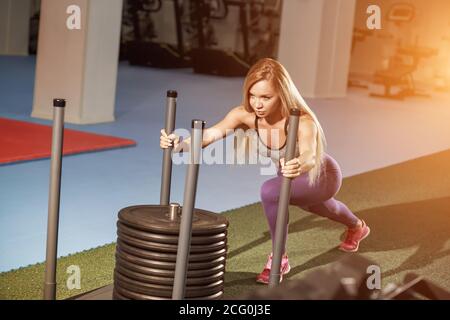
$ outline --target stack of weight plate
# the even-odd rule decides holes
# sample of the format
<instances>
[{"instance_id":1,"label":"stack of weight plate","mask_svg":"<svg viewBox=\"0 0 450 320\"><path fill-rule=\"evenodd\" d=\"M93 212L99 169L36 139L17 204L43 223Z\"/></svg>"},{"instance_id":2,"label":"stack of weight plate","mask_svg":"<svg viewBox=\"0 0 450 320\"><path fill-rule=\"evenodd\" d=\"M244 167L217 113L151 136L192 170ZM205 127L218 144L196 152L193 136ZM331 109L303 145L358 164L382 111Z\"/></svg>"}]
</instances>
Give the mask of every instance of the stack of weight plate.
<instances>
[{"instance_id":1,"label":"stack of weight plate","mask_svg":"<svg viewBox=\"0 0 450 320\"><path fill-rule=\"evenodd\" d=\"M169 206L153 205L144 205L124 208L119 212L116 254L116 263L114 275L114 284L113 299L132 299L155 300L171 299L174 279L178 241L181 217L172 221L169 214ZM228 222L223 216L195 208L193 214L192 233L185 293L185 299L220 299L223 295L225 267L227 248L227 232Z\"/></svg>"}]
</instances>

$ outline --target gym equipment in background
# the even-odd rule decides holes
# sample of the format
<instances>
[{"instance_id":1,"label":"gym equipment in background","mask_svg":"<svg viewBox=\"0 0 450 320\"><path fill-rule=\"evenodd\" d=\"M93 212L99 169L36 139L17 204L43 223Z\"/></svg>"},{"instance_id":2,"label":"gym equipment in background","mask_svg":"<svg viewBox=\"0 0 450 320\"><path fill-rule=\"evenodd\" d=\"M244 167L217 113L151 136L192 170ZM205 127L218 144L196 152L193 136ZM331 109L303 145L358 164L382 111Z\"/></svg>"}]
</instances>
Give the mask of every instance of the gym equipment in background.
<instances>
[{"instance_id":1,"label":"gym equipment in background","mask_svg":"<svg viewBox=\"0 0 450 320\"><path fill-rule=\"evenodd\" d=\"M181 19L182 13L182 4L177 0L129 0L126 4L126 18L123 23L132 29L133 36L133 40L127 41L122 45L122 51L126 51L126 56L131 65L138 65L162 68L184 68L190 66L189 56L186 51L185 46ZM165 15L167 5L173 5L173 19L176 31L176 44L169 43L164 39L163 34L165 31L164 25L158 25L152 20L152 15L160 14ZM122 37L128 36L123 34Z\"/></svg>"},{"instance_id":2,"label":"gym equipment in background","mask_svg":"<svg viewBox=\"0 0 450 320\"><path fill-rule=\"evenodd\" d=\"M226 76L245 76L251 65L259 59L265 57L275 57L278 43L279 25L281 8L280 1L256 0L247 1L241 0L201 0L193 2L192 11L192 20L196 22L198 38L197 47L193 47L191 51L192 67L196 73ZM233 27L239 26L235 33L230 37L226 37L229 33L229 25L231 21ZM220 40L215 34L221 34ZM218 31L222 27L222 32Z\"/></svg>"},{"instance_id":3,"label":"gym equipment in background","mask_svg":"<svg viewBox=\"0 0 450 320\"><path fill-rule=\"evenodd\" d=\"M439 67L435 71L434 86L435 90L444 92L450 90L450 62L449 64L450 56L450 32L447 32L447 35L443 35L441 38L442 41L441 48L438 59L440 60ZM449 21L447 30L450 30L450 23Z\"/></svg>"},{"instance_id":4,"label":"gym equipment in background","mask_svg":"<svg viewBox=\"0 0 450 320\"><path fill-rule=\"evenodd\" d=\"M354 54L354 50L358 42L362 43L369 37L373 36L373 30L369 30L357 28L354 28L353 31L351 54ZM368 88L368 82L363 79L362 79L355 74L349 73L348 83L348 87Z\"/></svg>"},{"instance_id":5,"label":"gym equipment in background","mask_svg":"<svg viewBox=\"0 0 450 320\"><path fill-rule=\"evenodd\" d=\"M416 70L421 59L430 57L437 54L437 50L432 48L416 46L407 46L398 48L396 54L390 59L388 69L375 71L373 82L370 86L370 96L388 98L401 100L406 97L411 96L416 96L429 97L429 95L421 92L417 89L414 81L413 74Z\"/></svg>"},{"instance_id":6,"label":"gym equipment in background","mask_svg":"<svg viewBox=\"0 0 450 320\"><path fill-rule=\"evenodd\" d=\"M417 70L420 60L430 57L437 54L437 49L420 46L416 38L415 45L399 45L394 55L389 58L387 68L377 70L374 74L372 83L369 84L370 96L402 100L408 96L419 96L428 97L428 95L419 92L414 81L413 74ZM411 22L415 16L415 9L413 5L409 4L394 4L390 9L387 16L387 20L397 25L407 24Z\"/></svg>"},{"instance_id":7,"label":"gym equipment in background","mask_svg":"<svg viewBox=\"0 0 450 320\"><path fill-rule=\"evenodd\" d=\"M39 30L40 12L40 2L35 0L31 2L30 20L29 23L29 32L28 53L31 55L35 55L37 54L38 34Z\"/></svg>"}]
</instances>

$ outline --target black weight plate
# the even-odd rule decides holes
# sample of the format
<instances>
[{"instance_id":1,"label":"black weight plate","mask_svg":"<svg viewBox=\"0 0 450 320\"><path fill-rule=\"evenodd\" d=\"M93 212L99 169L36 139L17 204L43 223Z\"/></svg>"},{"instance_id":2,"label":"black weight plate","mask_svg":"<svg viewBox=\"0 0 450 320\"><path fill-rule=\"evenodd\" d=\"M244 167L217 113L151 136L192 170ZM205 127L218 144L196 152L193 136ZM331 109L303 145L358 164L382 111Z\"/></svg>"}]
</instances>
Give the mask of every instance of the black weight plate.
<instances>
[{"instance_id":1,"label":"black weight plate","mask_svg":"<svg viewBox=\"0 0 450 320\"><path fill-rule=\"evenodd\" d=\"M160 243L169 244L178 244L178 235L168 235L160 233L153 233L137 229L127 226L119 221L117 223L118 230L125 234L134 238ZM198 236L191 236L191 244L195 245L200 244L208 244L215 243L219 241L225 241L227 235L225 231L221 233L208 235Z\"/></svg>"},{"instance_id":2,"label":"black weight plate","mask_svg":"<svg viewBox=\"0 0 450 320\"><path fill-rule=\"evenodd\" d=\"M123 258L118 254L116 254L116 266L120 265L132 271L148 275L162 277L166 277L173 278L175 273L175 269L171 270L156 268L147 267L134 263L130 262ZM209 276L225 270L225 264L217 264L217 265L209 268L193 270L188 270L187 275L188 278L193 278Z\"/></svg>"},{"instance_id":3,"label":"black weight plate","mask_svg":"<svg viewBox=\"0 0 450 320\"><path fill-rule=\"evenodd\" d=\"M175 262L177 254L175 253L166 253L149 250L141 249L120 240L122 239L117 239L117 246L122 250L137 256L156 260L161 261ZM189 255L189 262L205 261L212 260L218 257L226 255L226 248L215 250L215 251L199 253L193 253Z\"/></svg>"},{"instance_id":4,"label":"black weight plate","mask_svg":"<svg viewBox=\"0 0 450 320\"><path fill-rule=\"evenodd\" d=\"M118 230L117 234L119 239L135 247L141 248L143 249L171 253L169 252L176 253L178 249L178 244L167 244L147 241L131 237L125 234ZM221 241L214 243L210 244L196 245L190 245L190 252L193 253L208 252L221 249L226 247L226 241Z\"/></svg>"},{"instance_id":5,"label":"black weight plate","mask_svg":"<svg viewBox=\"0 0 450 320\"><path fill-rule=\"evenodd\" d=\"M123 250L118 246L116 248L116 256L120 256L120 258L125 260L129 262L140 266L160 269L169 270L175 270L175 261L170 262L166 261L162 261L153 259L143 258L129 253ZM214 267L218 265L225 264L226 258L222 255L207 261L189 262L188 266L188 270L199 270L206 269Z\"/></svg>"},{"instance_id":6,"label":"black weight plate","mask_svg":"<svg viewBox=\"0 0 450 320\"><path fill-rule=\"evenodd\" d=\"M115 270L125 276L131 279L141 282L150 284L165 285L172 286L174 281L174 277L164 277L148 275L133 271L125 267L121 264L116 264ZM219 273L206 276L194 278L187 277L186 282L186 286L195 286L204 285L216 282L216 281L223 280L224 276L224 271L217 272Z\"/></svg>"},{"instance_id":7,"label":"black weight plate","mask_svg":"<svg viewBox=\"0 0 450 320\"><path fill-rule=\"evenodd\" d=\"M223 290L220 291L214 294L207 296L191 298L190 299L188 298L185 300L218 300L222 298L223 294Z\"/></svg>"},{"instance_id":8,"label":"black weight plate","mask_svg":"<svg viewBox=\"0 0 450 320\"><path fill-rule=\"evenodd\" d=\"M128 290L115 284L114 290L118 295L119 293L119 298L124 297L124 301L125 299L132 300L171 300L171 298L167 298L155 296L146 295Z\"/></svg>"},{"instance_id":9,"label":"black weight plate","mask_svg":"<svg viewBox=\"0 0 450 320\"><path fill-rule=\"evenodd\" d=\"M116 271L114 274L114 282L115 286L118 286L129 290L135 292L151 295L159 296L169 298L172 296L173 286L150 284L137 281L124 276ZM197 286L186 286L185 297L192 298L211 295L220 291L223 291L224 283L222 279L217 282L205 285Z\"/></svg>"},{"instance_id":10,"label":"black weight plate","mask_svg":"<svg viewBox=\"0 0 450 320\"><path fill-rule=\"evenodd\" d=\"M116 294L118 294L118 297L123 297L123 299L144 300L171 300L171 297L169 298L147 295L130 291L124 288L120 287L115 287ZM214 294L208 296L192 298L190 299L188 298L184 300L216 300L221 299L223 295L223 291L221 291Z\"/></svg>"},{"instance_id":11,"label":"black weight plate","mask_svg":"<svg viewBox=\"0 0 450 320\"><path fill-rule=\"evenodd\" d=\"M141 205L137 206L132 206L121 209L118 215L119 221L134 228L146 231L167 234L179 234L180 225L181 219L175 221L171 221L168 214L169 206L155 205ZM192 235L218 234L226 231L229 222L221 215L204 210L198 209L194 209L192 220Z\"/></svg>"}]
</instances>

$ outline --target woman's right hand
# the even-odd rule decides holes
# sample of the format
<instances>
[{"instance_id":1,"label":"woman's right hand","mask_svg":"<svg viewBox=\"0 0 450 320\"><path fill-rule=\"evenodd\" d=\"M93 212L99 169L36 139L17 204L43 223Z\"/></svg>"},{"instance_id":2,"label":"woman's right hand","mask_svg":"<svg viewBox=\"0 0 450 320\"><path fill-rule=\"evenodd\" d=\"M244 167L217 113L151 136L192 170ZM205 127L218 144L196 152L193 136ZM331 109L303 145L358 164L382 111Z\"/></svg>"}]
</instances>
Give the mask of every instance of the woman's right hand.
<instances>
[{"instance_id":1,"label":"woman's right hand","mask_svg":"<svg viewBox=\"0 0 450 320\"><path fill-rule=\"evenodd\" d=\"M175 149L178 147L179 143L179 136L178 136L173 133L169 135L168 136L164 129L161 130L160 143L160 147L163 149L165 149L169 147L173 147Z\"/></svg>"}]
</instances>

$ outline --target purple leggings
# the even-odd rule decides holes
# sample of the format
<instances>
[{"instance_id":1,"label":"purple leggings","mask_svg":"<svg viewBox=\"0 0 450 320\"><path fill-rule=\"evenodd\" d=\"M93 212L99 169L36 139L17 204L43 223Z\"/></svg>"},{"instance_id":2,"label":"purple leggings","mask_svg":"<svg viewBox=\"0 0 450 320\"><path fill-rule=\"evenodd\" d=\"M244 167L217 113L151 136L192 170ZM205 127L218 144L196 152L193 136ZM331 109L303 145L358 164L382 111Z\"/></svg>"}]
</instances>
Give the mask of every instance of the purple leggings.
<instances>
[{"instance_id":1,"label":"purple leggings","mask_svg":"<svg viewBox=\"0 0 450 320\"><path fill-rule=\"evenodd\" d=\"M333 198L340 189L342 181L342 174L338 163L330 156L325 154L320 177L313 186L310 186L307 171L291 181L291 190L290 205L295 205L305 210L341 223L349 227L355 227L359 220L348 208L345 204ZM279 196L282 179L282 175L279 170L278 176L263 183L261 190L261 197L264 210L269 226L273 244L275 233ZM287 227L286 225L284 239L284 246L286 243Z\"/></svg>"}]
</instances>

